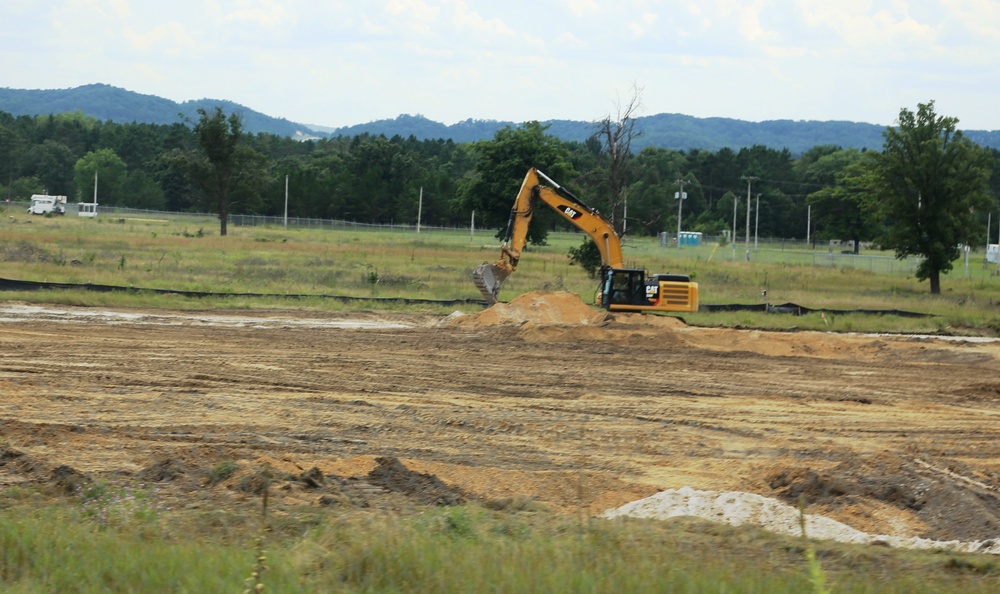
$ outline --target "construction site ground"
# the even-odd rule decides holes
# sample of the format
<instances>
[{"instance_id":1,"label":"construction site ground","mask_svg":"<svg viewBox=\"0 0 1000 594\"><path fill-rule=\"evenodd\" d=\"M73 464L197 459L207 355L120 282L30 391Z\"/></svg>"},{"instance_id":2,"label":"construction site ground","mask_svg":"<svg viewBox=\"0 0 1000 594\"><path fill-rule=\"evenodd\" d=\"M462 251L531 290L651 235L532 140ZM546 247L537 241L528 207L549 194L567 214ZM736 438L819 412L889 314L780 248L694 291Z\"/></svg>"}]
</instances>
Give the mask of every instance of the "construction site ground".
<instances>
[{"instance_id":1,"label":"construction site ground","mask_svg":"<svg viewBox=\"0 0 1000 594\"><path fill-rule=\"evenodd\" d=\"M601 312L564 293L534 293L474 314L446 316L373 312L331 313L288 311L122 311L0 303L0 488L30 484L58 497L89 481L132 481L154 486L168 504L179 508L251 505L268 477L275 509L299 506L350 506L389 511L469 500L495 506L527 501L559 513L599 513L671 488L750 492L795 504L804 496L810 510L870 533L949 540L984 540L1000 536L1000 342L921 337L694 328L673 317Z\"/></svg>"}]
</instances>

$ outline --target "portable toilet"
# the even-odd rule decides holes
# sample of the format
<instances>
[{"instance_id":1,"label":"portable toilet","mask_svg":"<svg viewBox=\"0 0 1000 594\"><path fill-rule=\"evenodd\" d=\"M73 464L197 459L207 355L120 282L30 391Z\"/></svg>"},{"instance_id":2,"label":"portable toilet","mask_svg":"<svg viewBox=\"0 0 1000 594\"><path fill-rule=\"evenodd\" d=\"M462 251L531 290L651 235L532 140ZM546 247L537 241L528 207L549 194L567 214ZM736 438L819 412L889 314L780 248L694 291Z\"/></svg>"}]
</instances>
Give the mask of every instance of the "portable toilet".
<instances>
[{"instance_id":1,"label":"portable toilet","mask_svg":"<svg viewBox=\"0 0 1000 594\"><path fill-rule=\"evenodd\" d=\"M680 245L685 246L700 246L701 244L702 232L680 232L678 240Z\"/></svg>"}]
</instances>

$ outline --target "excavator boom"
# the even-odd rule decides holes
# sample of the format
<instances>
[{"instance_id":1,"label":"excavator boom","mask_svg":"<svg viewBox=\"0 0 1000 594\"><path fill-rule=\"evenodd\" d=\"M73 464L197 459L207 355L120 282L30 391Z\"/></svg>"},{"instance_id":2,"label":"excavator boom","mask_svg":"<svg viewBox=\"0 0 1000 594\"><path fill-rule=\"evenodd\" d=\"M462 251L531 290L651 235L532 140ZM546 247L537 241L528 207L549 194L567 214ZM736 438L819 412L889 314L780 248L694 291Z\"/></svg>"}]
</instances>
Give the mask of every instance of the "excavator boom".
<instances>
[{"instance_id":1,"label":"excavator boom","mask_svg":"<svg viewBox=\"0 0 1000 594\"><path fill-rule=\"evenodd\" d=\"M685 275L655 275L648 279L644 270L624 268L620 238L609 223L598 212L535 168L531 168L525 176L511 212L505 238L501 246L501 256L495 263L485 262L472 271L473 280L488 305L497 303L501 285L516 269L522 252L527 242L528 229L534 213L535 204L540 200L577 228L586 233L595 243L601 255L602 263L601 288L598 293L597 304L612 310L623 311L698 311L698 286Z\"/></svg>"},{"instance_id":2,"label":"excavator boom","mask_svg":"<svg viewBox=\"0 0 1000 594\"><path fill-rule=\"evenodd\" d=\"M511 212L505 238L502 244L500 259L493 263L486 262L472 270L472 278L488 305L497 303L500 288L503 282L517 267L521 253L527 244L528 229L534 214L534 206L539 199L562 216L572 224L588 234L595 242L601 254L603 267L622 268L623 262L620 239L613 229L596 210L588 206L569 191L535 168L531 168L525 176Z\"/></svg>"}]
</instances>

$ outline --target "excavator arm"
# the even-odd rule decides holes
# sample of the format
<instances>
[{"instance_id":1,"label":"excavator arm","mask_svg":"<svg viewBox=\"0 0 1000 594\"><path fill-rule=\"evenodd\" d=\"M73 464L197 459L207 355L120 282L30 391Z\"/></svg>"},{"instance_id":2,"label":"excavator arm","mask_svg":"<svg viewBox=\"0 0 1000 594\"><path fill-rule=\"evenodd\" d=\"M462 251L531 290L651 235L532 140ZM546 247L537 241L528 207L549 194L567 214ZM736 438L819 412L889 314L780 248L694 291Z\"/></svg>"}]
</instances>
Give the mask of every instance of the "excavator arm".
<instances>
[{"instance_id":1,"label":"excavator arm","mask_svg":"<svg viewBox=\"0 0 1000 594\"><path fill-rule=\"evenodd\" d=\"M521 253L526 246L528 230L537 201L543 202L572 224L589 235L598 247L604 267L623 268L623 259L620 239L611 226L599 213L536 168L531 168L526 174L512 209L504 241L501 246L501 257L494 263L487 262L474 269L472 278L488 304L497 303L499 291L503 282L517 267Z\"/></svg>"}]
</instances>

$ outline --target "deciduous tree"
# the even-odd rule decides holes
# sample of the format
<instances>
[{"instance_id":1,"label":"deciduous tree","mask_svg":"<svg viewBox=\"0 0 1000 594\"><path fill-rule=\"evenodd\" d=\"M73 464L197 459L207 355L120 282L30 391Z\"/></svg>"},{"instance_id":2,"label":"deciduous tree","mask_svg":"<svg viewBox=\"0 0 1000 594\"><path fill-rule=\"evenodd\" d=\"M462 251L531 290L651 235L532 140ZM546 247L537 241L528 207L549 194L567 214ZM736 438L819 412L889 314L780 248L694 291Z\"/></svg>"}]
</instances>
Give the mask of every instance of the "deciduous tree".
<instances>
[{"instance_id":1,"label":"deciduous tree","mask_svg":"<svg viewBox=\"0 0 1000 594\"><path fill-rule=\"evenodd\" d=\"M227 236L227 226L234 199L240 199L246 202L259 200L259 190L265 157L242 143L243 135L242 119L238 113L231 113L227 118L220 107L216 107L212 115L202 108L198 109L200 117L194 128L200 151L178 151L174 154L173 163L187 174L204 193L217 212L220 222L220 235Z\"/></svg>"},{"instance_id":2,"label":"deciduous tree","mask_svg":"<svg viewBox=\"0 0 1000 594\"><path fill-rule=\"evenodd\" d=\"M853 241L853 251L857 255L861 241L871 239L878 231L877 223L863 207L868 192L867 171L863 164L861 153L855 149L836 150L817 159L807 167L805 176L809 183L826 185L821 189L808 195L807 201L812 207L812 220L826 237L832 239L849 239Z\"/></svg>"},{"instance_id":3,"label":"deciduous tree","mask_svg":"<svg viewBox=\"0 0 1000 594\"><path fill-rule=\"evenodd\" d=\"M532 167L537 167L558 182L570 186L575 174L569 160L569 150L562 141L545 133L546 127L534 120L518 128L508 127L497 132L493 140L474 143L474 149L478 158L475 168L475 176L466 182L460 190L461 205L464 209L476 211L478 219L484 226L497 228L499 238L504 237L513 204L526 173ZM536 211L536 216L532 219L527 238L530 243L543 244L547 235L546 222L552 221L548 207Z\"/></svg>"},{"instance_id":4,"label":"deciduous tree","mask_svg":"<svg viewBox=\"0 0 1000 594\"><path fill-rule=\"evenodd\" d=\"M74 166L74 180L77 191L77 196L83 201L89 202L94 198L95 180L95 172L97 175L98 203L107 206L130 206L126 202L123 188L128 175L126 163L111 149L100 149L89 153L79 159Z\"/></svg>"},{"instance_id":5,"label":"deciduous tree","mask_svg":"<svg viewBox=\"0 0 1000 594\"><path fill-rule=\"evenodd\" d=\"M897 257L918 256L925 258L916 271L918 280L929 280L931 294L941 294L940 276L953 268L953 262L960 257L960 245L977 243L983 237L984 227L976 211L981 213L993 204L989 193L990 161L988 153L957 130L957 118L936 115L933 101L919 105L916 112L903 108L899 115L897 126L885 129L883 151L867 153L872 190L867 205L888 223L885 232L877 241L885 248L894 250Z\"/></svg>"}]
</instances>

